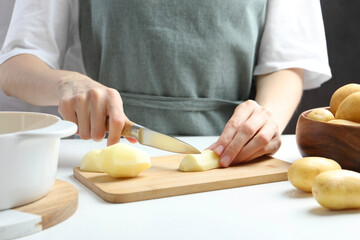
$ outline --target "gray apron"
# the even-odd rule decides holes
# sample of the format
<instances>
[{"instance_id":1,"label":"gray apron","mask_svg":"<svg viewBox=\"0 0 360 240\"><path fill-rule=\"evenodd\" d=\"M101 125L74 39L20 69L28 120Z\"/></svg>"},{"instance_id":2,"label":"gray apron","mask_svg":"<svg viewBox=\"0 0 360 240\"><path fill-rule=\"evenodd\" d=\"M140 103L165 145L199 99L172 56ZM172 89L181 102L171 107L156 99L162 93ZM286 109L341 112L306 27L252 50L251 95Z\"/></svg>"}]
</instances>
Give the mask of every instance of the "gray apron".
<instances>
[{"instance_id":1,"label":"gray apron","mask_svg":"<svg viewBox=\"0 0 360 240\"><path fill-rule=\"evenodd\" d=\"M107 86L118 90L123 100L125 113L132 121L158 131L172 135L220 135L226 123L239 103L252 97L253 89L253 71L265 19L267 0L80 0L80 34L85 66L88 76Z\"/></svg>"}]
</instances>

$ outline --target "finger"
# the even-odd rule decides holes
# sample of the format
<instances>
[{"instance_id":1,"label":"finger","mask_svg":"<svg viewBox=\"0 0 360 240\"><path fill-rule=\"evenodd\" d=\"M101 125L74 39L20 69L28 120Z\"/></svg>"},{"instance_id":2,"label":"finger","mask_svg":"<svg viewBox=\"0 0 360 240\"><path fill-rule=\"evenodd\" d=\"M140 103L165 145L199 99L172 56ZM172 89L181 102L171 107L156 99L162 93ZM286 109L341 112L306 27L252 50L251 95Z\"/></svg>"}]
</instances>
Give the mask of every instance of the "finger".
<instances>
[{"instance_id":1,"label":"finger","mask_svg":"<svg viewBox=\"0 0 360 240\"><path fill-rule=\"evenodd\" d=\"M123 117L118 114L110 114L109 119L109 132L107 141L107 145L109 146L115 144L119 142L121 138L121 133L123 128L125 124L125 121Z\"/></svg>"},{"instance_id":2,"label":"finger","mask_svg":"<svg viewBox=\"0 0 360 240\"><path fill-rule=\"evenodd\" d=\"M67 98L62 98L59 103L58 110L59 114L61 115L64 120L70 121L78 125L77 116L73 107L73 105L71 99ZM78 127L76 134L80 133L79 132L79 129Z\"/></svg>"},{"instance_id":3,"label":"finger","mask_svg":"<svg viewBox=\"0 0 360 240\"><path fill-rule=\"evenodd\" d=\"M240 104L235 110L232 116L227 123L215 146L213 147L214 151L217 155L221 156L229 144L233 139L241 125L250 117L253 112L253 109L248 102L243 102L245 103Z\"/></svg>"},{"instance_id":4,"label":"finger","mask_svg":"<svg viewBox=\"0 0 360 240\"><path fill-rule=\"evenodd\" d=\"M79 132L79 134L81 138L86 140L91 139L90 113L88 105L86 96L84 94L80 94L75 97L75 108L77 117Z\"/></svg>"},{"instance_id":5,"label":"finger","mask_svg":"<svg viewBox=\"0 0 360 240\"><path fill-rule=\"evenodd\" d=\"M258 157L265 155L272 155L279 149L281 145L281 141L280 137L276 137L267 145L263 148L253 154L247 158L245 159L243 159L239 162L234 163L234 165L240 163L245 163L255 159Z\"/></svg>"},{"instance_id":6,"label":"finger","mask_svg":"<svg viewBox=\"0 0 360 240\"><path fill-rule=\"evenodd\" d=\"M107 113L106 106L106 102L104 99L104 95L99 91L95 89L93 89L89 91L90 107L90 114L91 134L91 138L95 140L95 141L99 141L103 139L104 138L106 133L105 126L105 122Z\"/></svg>"},{"instance_id":7,"label":"finger","mask_svg":"<svg viewBox=\"0 0 360 240\"><path fill-rule=\"evenodd\" d=\"M131 143L137 143L138 142L136 138L128 137L125 138Z\"/></svg>"},{"instance_id":8,"label":"finger","mask_svg":"<svg viewBox=\"0 0 360 240\"><path fill-rule=\"evenodd\" d=\"M121 138L121 133L123 128L125 124L126 117L123 111L123 108L121 99L119 94L116 90L112 89L109 89L107 95L108 93L109 99L107 105L107 109L109 117L109 133L107 141L108 146L119 142Z\"/></svg>"},{"instance_id":9,"label":"finger","mask_svg":"<svg viewBox=\"0 0 360 240\"><path fill-rule=\"evenodd\" d=\"M236 157L236 159L234 159L233 164L237 164L251 159L255 153L261 153L263 154L268 153L269 144L274 142L276 138L278 130L277 131L277 126L274 124L265 124L256 134L241 150ZM270 145L271 147L274 145ZM255 156L258 157L259 155Z\"/></svg>"},{"instance_id":10,"label":"finger","mask_svg":"<svg viewBox=\"0 0 360 240\"><path fill-rule=\"evenodd\" d=\"M224 151L220 159L220 164L224 167L228 167L235 159L243 148L256 134L264 125L266 121L263 116L263 114L260 109L257 109L248 120L243 123L237 133L233 139L228 145Z\"/></svg>"}]
</instances>

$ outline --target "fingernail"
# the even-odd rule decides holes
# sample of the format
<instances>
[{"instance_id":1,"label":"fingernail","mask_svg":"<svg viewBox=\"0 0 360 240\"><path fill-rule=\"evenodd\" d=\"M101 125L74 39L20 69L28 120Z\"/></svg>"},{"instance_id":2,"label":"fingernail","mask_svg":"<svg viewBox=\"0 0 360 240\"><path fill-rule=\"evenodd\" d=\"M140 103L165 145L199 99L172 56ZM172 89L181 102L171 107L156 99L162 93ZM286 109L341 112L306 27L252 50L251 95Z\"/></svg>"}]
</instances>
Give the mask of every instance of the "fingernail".
<instances>
[{"instance_id":1,"label":"fingernail","mask_svg":"<svg viewBox=\"0 0 360 240\"><path fill-rule=\"evenodd\" d=\"M230 161L230 157L226 155L227 156L222 157L220 160L220 161L222 164L222 166L227 167L229 166L231 162Z\"/></svg>"},{"instance_id":2,"label":"fingernail","mask_svg":"<svg viewBox=\"0 0 360 240\"><path fill-rule=\"evenodd\" d=\"M221 145L218 146L214 149L216 150L214 150L217 155L221 155L224 149L225 148Z\"/></svg>"}]
</instances>

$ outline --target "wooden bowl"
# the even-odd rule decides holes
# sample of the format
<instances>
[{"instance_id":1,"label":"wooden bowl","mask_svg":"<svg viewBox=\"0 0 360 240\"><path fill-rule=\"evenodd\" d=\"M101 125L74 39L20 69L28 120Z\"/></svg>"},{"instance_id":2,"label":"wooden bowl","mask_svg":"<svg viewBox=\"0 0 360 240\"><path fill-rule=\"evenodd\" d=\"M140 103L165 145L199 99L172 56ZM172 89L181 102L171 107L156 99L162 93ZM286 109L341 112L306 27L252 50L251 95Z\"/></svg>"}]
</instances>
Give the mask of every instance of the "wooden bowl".
<instances>
[{"instance_id":1,"label":"wooden bowl","mask_svg":"<svg viewBox=\"0 0 360 240\"><path fill-rule=\"evenodd\" d=\"M360 172L360 126L342 125L317 121L307 118L307 115L313 110L311 109L300 114L296 127L296 139L299 151L303 157L312 156L318 156L332 159L338 162L342 168Z\"/></svg>"}]
</instances>

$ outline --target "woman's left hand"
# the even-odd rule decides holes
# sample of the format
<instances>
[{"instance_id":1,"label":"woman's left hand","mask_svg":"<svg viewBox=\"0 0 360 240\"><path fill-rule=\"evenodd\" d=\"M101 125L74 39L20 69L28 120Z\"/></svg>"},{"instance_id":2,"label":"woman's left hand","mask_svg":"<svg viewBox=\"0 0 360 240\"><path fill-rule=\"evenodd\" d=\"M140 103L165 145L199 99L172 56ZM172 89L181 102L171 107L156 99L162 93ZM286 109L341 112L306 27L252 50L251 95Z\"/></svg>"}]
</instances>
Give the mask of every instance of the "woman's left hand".
<instances>
[{"instance_id":1,"label":"woman's left hand","mask_svg":"<svg viewBox=\"0 0 360 240\"><path fill-rule=\"evenodd\" d=\"M266 154L270 155L275 153L279 148L281 144L280 134L278 125L275 121L270 111L266 108L261 106L253 100L248 100L237 107L229 121L227 123L221 135L216 143L209 147L213 151L220 156L220 164L222 167L226 167L240 163L247 162L258 157Z\"/></svg>"}]
</instances>

